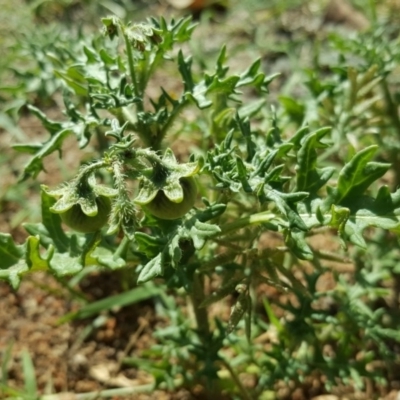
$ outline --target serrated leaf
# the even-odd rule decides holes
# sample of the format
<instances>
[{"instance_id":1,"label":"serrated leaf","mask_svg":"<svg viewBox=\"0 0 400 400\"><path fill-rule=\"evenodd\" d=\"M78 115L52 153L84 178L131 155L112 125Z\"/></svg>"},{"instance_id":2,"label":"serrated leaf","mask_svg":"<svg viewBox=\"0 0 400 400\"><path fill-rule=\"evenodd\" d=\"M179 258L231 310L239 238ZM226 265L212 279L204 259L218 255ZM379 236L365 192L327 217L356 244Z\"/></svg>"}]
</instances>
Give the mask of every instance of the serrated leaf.
<instances>
[{"instance_id":1,"label":"serrated leaf","mask_svg":"<svg viewBox=\"0 0 400 400\"><path fill-rule=\"evenodd\" d=\"M163 257L162 253L159 253L158 255L151 260L144 266L140 272L138 279L138 283L142 283L148 281L153 278L162 274L163 268Z\"/></svg>"},{"instance_id":2,"label":"serrated leaf","mask_svg":"<svg viewBox=\"0 0 400 400\"><path fill-rule=\"evenodd\" d=\"M190 228L189 232L190 234L189 238L193 240L194 247L198 250L203 247L207 238L213 236L221 231L219 227L216 225L205 223L196 220L194 224Z\"/></svg>"},{"instance_id":3,"label":"serrated leaf","mask_svg":"<svg viewBox=\"0 0 400 400\"><path fill-rule=\"evenodd\" d=\"M116 258L114 253L112 251L102 248L98 248L98 251L93 254L91 254L91 257L95 259L100 266L106 267L112 270L114 270L122 268L126 266L126 261L122 258L120 257ZM88 261L85 262L88 263Z\"/></svg>"},{"instance_id":4,"label":"serrated leaf","mask_svg":"<svg viewBox=\"0 0 400 400\"><path fill-rule=\"evenodd\" d=\"M351 217L346 223L344 227L344 231L341 232L341 237L362 248L366 249L367 245L362 235L363 229L360 225L357 224L357 219L355 220L354 221Z\"/></svg>"},{"instance_id":5,"label":"serrated leaf","mask_svg":"<svg viewBox=\"0 0 400 400\"><path fill-rule=\"evenodd\" d=\"M78 66L71 66L66 71L62 71L54 70L54 75L61 79L74 91L76 95L83 96L88 96L88 90L86 81L83 75L79 70Z\"/></svg>"},{"instance_id":6,"label":"serrated leaf","mask_svg":"<svg viewBox=\"0 0 400 400\"><path fill-rule=\"evenodd\" d=\"M49 248L46 255L42 255L40 249L40 242L39 237L32 236L27 239L25 258L28 268L32 270L50 270L60 276L74 274L81 270L83 266L81 261L81 257L74 257L67 253L56 253L51 245Z\"/></svg>"},{"instance_id":7,"label":"serrated leaf","mask_svg":"<svg viewBox=\"0 0 400 400\"><path fill-rule=\"evenodd\" d=\"M194 86L192 92L187 92L185 93L185 97L191 100L196 103L197 107L200 109L204 109L209 107L212 105L212 101L208 100L205 95L207 91L207 87L203 81Z\"/></svg>"},{"instance_id":8,"label":"serrated leaf","mask_svg":"<svg viewBox=\"0 0 400 400\"><path fill-rule=\"evenodd\" d=\"M99 246L98 246L101 241L99 236L91 240L89 240L84 249L80 253L80 257L82 266L99 265L114 270L121 268L126 266L126 262L122 257L116 256L115 251Z\"/></svg>"},{"instance_id":9,"label":"serrated leaf","mask_svg":"<svg viewBox=\"0 0 400 400\"><path fill-rule=\"evenodd\" d=\"M134 236L136 242L138 246L139 251L145 254L149 257L156 256L162 250L166 243L165 240L157 237L151 236L145 233L141 232L136 232Z\"/></svg>"},{"instance_id":10,"label":"serrated leaf","mask_svg":"<svg viewBox=\"0 0 400 400\"><path fill-rule=\"evenodd\" d=\"M41 149L42 146L39 144L16 144L11 147L15 150L22 153L34 154Z\"/></svg>"},{"instance_id":11,"label":"serrated leaf","mask_svg":"<svg viewBox=\"0 0 400 400\"><path fill-rule=\"evenodd\" d=\"M193 79L191 71L192 62L192 58L190 57L184 59L182 51L179 51L178 56L178 60L177 58L179 71L180 72L183 79L184 86L185 92L189 92L189 93L193 91L194 85Z\"/></svg>"},{"instance_id":12,"label":"serrated leaf","mask_svg":"<svg viewBox=\"0 0 400 400\"><path fill-rule=\"evenodd\" d=\"M378 146L374 145L366 148L357 153L342 169L340 172L336 189L332 192L333 196L333 203L338 204L352 208L352 204L361 196L372 183L384 175L390 167L390 164L384 163L372 162L370 161L377 150Z\"/></svg>"},{"instance_id":13,"label":"serrated leaf","mask_svg":"<svg viewBox=\"0 0 400 400\"><path fill-rule=\"evenodd\" d=\"M261 66L261 61L262 60L258 59L245 71L240 75L240 78L236 86L238 88L244 86L251 85L255 87L259 90L263 92L268 92L268 86L276 77L280 75L279 73L273 74L266 77L264 73L258 72Z\"/></svg>"},{"instance_id":14,"label":"serrated leaf","mask_svg":"<svg viewBox=\"0 0 400 400\"><path fill-rule=\"evenodd\" d=\"M170 261L173 266L176 266L177 264L180 260L182 256L182 251L180 248L180 239L178 235L177 235L172 238L172 239L169 244L168 249L168 253Z\"/></svg>"},{"instance_id":15,"label":"serrated leaf","mask_svg":"<svg viewBox=\"0 0 400 400\"><path fill-rule=\"evenodd\" d=\"M400 188L395 193L391 194L387 186L380 187L380 189L376 198L365 196L361 196L354 203L352 212L348 209L347 215L343 215L343 220L340 226L344 226L344 236L353 243L364 248L367 246L365 241L362 236L363 231L368 227L376 227L400 233ZM337 220L337 207L335 210Z\"/></svg>"},{"instance_id":16,"label":"serrated leaf","mask_svg":"<svg viewBox=\"0 0 400 400\"><path fill-rule=\"evenodd\" d=\"M310 192L310 194L314 194L324 185L328 182L335 170L333 167L327 167L323 169L317 169L317 153L316 149L326 148L328 145L319 141L332 129L328 128L322 128L308 135L302 140L300 149L297 154L297 159L298 163L296 167L297 181L296 190Z\"/></svg>"},{"instance_id":17,"label":"serrated leaf","mask_svg":"<svg viewBox=\"0 0 400 400\"><path fill-rule=\"evenodd\" d=\"M288 221L291 227L295 227L299 229L304 231L309 230L305 224L300 217L296 211L292 209L285 199L283 194L273 189L269 188L265 186L264 192L267 199L274 201L280 212L287 216ZM300 198L304 198L308 193L300 193Z\"/></svg>"},{"instance_id":18,"label":"serrated leaf","mask_svg":"<svg viewBox=\"0 0 400 400\"><path fill-rule=\"evenodd\" d=\"M13 289L17 290L19 286L21 281L21 277L24 273L28 271L29 269L24 259L22 259L12 266L7 268L8 269L0 269L0 279L4 279L5 280L11 285Z\"/></svg>"},{"instance_id":19,"label":"serrated leaf","mask_svg":"<svg viewBox=\"0 0 400 400\"><path fill-rule=\"evenodd\" d=\"M265 99L258 99L256 100L251 102L251 101L247 102L237 110L240 119L250 118L256 115L264 108L266 103Z\"/></svg>"},{"instance_id":20,"label":"serrated leaf","mask_svg":"<svg viewBox=\"0 0 400 400\"><path fill-rule=\"evenodd\" d=\"M224 79L220 79L215 76L210 84L207 88L207 94L210 93L222 93L228 95L235 94L236 92L235 90L237 82L240 80L239 76L231 76Z\"/></svg>"},{"instance_id":21,"label":"serrated leaf","mask_svg":"<svg viewBox=\"0 0 400 400\"><path fill-rule=\"evenodd\" d=\"M18 263L21 258L22 258L24 254L25 246L23 245L16 245L11 235L6 233L0 233L0 257L1 261L0 265L0 269L6 269Z\"/></svg>"},{"instance_id":22,"label":"serrated leaf","mask_svg":"<svg viewBox=\"0 0 400 400\"><path fill-rule=\"evenodd\" d=\"M10 234L0 233L0 257L2 261L0 264L0 279L3 279L9 282L10 285L15 289L17 289L20 283L21 278L20 278L23 274L29 270L29 268L24 257L25 253L26 244L20 245L15 244Z\"/></svg>"},{"instance_id":23,"label":"serrated leaf","mask_svg":"<svg viewBox=\"0 0 400 400\"><path fill-rule=\"evenodd\" d=\"M52 136L47 142L44 142L40 148L25 166L23 171L22 180L24 180L30 177L35 178L40 172L44 170L43 162L43 158L48 155L55 151L60 150L63 142L68 135L72 133L71 129L67 128L61 130L57 133Z\"/></svg>"},{"instance_id":24,"label":"serrated leaf","mask_svg":"<svg viewBox=\"0 0 400 400\"><path fill-rule=\"evenodd\" d=\"M53 240L45 226L41 223L23 223L22 225L27 232L32 236L37 236L40 238L40 242L43 247L47 248L51 245L53 244Z\"/></svg>"},{"instance_id":25,"label":"serrated leaf","mask_svg":"<svg viewBox=\"0 0 400 400\"><path fill-rule=\"evenodd\" d=\"M54 254L54 249L51 245L49 248L46 256L42 256L39 249L40 245L40 241L39 237L35 236L31 236L27 239L26 246L26 254L25 256L26 262L30 270L35 271L41 270L45 270L49 269L49 263L52 258Z\"/></svg>"},{"instance_id":26,"label":"serrated leaf","mask_svg":"<svg viewBox=\"0 0 400 400\"><path fill-rule=\"evenodd\" d=\"M197 210L195 215L196 219L200 221L201 222L205 222L215 218L219 216L225 212L226 210L227 205L225 204L212 204L205 209L203 210Z\"/></svg>"},{"instance_id":27,"label":"serrated leaf","mask_svg":"<svg viewBox=\"0 0 400 400\"><path fill-rule=\"evenodd\" d=\"M54 245L58 251L62 253L67 251L69 246L69 239L64 232L61 225L61 219L59 215L51 212L50 209L55 204L56 200L52 197L43 189L41 192L41 200L42 222L48 233L48 237L50 237Z\"/></svg>"},{"instance_id":28,"label":"serrated leaf","mask_svg":"<svg viewBox=\"0 0 400 400\"><path fill-rule=\"evenodd\" d=\"M236 160L236 164L239 177L243 187L243 190L248 193L254 192L253 191L253 190L249 183L248 178L248 172L241 158L237 157Z\"/></svg>"},{"instance_id":29,"label":"serrated leaf","mask_svg":"<svg viewBox=\"0 0 400 400\"><path fill-rule=\"evenodd\" d=\"M314 255L311 249L308 245L306 241L304 236L304 232L296 232L287 230L284 237L285 243L295 256L301 259L306 260L313 260Z\"/></svg>"},{"instance_id":30,"label":"serrated leaf","mask_svg":"<svg viewBox=\"0 0 400 400\"><path fill-rule=\"evenodd\" d=\"M305 137L309 134L309 127L310 126L306 125L302 127L288 140L288 143L294 144L295 148L299 148L301 143Z\"/></svg>"},{"instance_id":31,"label":"serrated leaf","mask_svg":"<svg viewBox=\"0 0 400 400\"><path fill-rule=\"evenodd\" d=\"M81 257L79 256L75 257L71 256L67 253L54 253L53 257L49 260L48 267L51 270L57 275L60 276L69 275L73 275L80 271L83 267Z\"/></svg>"},{"instance_id":32,"label":"serrated leaf","mask_svg":"<svg viewBox=\"0 0 400 400\"><path fill-rule=\"evenodd\" d=\"M39 109L38 108L31 105L28 105L27 107L31 113L35 115L41 122L44 128L52 135L58 132L63 128L62 123L55 121L51 120Z\"/></svg>"}]
</instances>

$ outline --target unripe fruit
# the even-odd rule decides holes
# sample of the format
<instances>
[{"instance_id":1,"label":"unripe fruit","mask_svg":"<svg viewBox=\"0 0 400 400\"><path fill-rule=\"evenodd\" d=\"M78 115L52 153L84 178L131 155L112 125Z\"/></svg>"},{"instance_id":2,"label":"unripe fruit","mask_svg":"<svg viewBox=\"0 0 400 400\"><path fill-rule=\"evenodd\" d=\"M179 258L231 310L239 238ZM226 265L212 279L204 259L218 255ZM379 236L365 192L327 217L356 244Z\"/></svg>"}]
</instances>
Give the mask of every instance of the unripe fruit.
<instances>
[{"instance_id":1,"label":"unripe fruit","mask_svg":"<svg viewBox=\"0 0 400 400\"><path fill-rule=\"evenodd\" d=\"M145 209L154 216L161 219L170 220L181 218L192 208L195 202L197 194L197 188L195 180L193 177L180 177L180 183L183 190L183 199L180 203L173 202L166 196L162 190L160 190L152 201L145 205Z\"/></svg>"},{"instance_id":2,"label":"unripe fruit","mask_svg":"<svg viewBox=\"0 0 400 400\"><path fill-rule=\"evenodd\" d=\"M96 202L98 209L98 213L94 216L89 216L84 213L83 212L80 205L76 204L65 212L60 214L62 221L73 230L83 233L91 233L96 231L102 228L107 222L111 209L111 202L109 198L104 196L100 196L96 198Z\"/></svg>"}]
</instances>

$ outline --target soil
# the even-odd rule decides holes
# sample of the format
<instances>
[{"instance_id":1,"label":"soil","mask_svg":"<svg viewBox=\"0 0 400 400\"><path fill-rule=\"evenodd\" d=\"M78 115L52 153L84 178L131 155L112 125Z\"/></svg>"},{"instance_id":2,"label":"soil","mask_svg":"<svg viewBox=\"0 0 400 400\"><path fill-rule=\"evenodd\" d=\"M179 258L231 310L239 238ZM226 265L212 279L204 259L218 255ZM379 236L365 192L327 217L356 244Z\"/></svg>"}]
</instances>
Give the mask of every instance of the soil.
<instances>
[{"instance_id":1,"label":"soil","mask_svg":"<svg viewBox=\"0 0 400 400\"><path fill-rule=\"evenodd\" d=\"M147 393L119 397L114 395L113 399L190 399L189 394L184 392L170 394L159 391L151 392L148 387L153 382L153 378L139 369L127 368L120 365L121 357L137 353L151 346L154 341L151 334L158 322L151 303L127 306L117 312L104 315L99 327L90 329L96 321L88 320L60 324L60 319L68 313L77 310L81 304L76 300L71 300L71 295L58 281L48 274L38 273L23 281L18 291L13 291L5 282L0 282L0 295L2 306L0 310L0 358L5 362L7 352L10 351L10 358L5 365L8 378L8 385L18 388L23 386L24 378L21 362L21 356L24 351L28 352L34 364L38 388L44 393L64 393L63 399L74 399L74 393L94 392L112 387L127 388L147 386ZM119 285L113 273L96 273L84 280L81 285L87 298L97 300L116 293L116 289Z\"/></svg>"}]
</instances>

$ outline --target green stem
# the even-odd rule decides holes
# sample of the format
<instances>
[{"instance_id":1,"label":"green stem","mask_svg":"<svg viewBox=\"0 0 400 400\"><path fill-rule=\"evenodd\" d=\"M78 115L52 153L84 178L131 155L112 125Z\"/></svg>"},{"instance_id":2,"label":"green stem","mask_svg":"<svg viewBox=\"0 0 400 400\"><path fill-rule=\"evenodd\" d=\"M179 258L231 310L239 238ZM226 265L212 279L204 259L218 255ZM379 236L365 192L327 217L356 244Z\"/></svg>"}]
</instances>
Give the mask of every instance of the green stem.
<instances>
[{"instance_id":1,"label":"green stem","mask_svg":"<svg viewBox=\"0 0 400 400\"><path fill-rule=\"evenodd\" d=\"M84 179L87 179L87 177L97 170L103 168L109 164L106 161L102 160L83 166L80 170L76 178L76 182L79 183Z\"/></svg>"},{"instance_id":2,"label":"green stem","mask_svg":"<svg viewBox=\"0 0 400 400\"><path fill-rule=\"evenodd\" d=\"M210 331L207 311L207 307L200 307L201 303L203 302L205 297L204 292L203 278L199 274L195 273L193 274L192 291L190 295L195 315L197 326L202 340L205 341L209 335Z\"/></svg>"},{"instance_id":3,"label":"green stem","mask_svg":"<svg viewBox=\"0 0 400 400\"><path fill-rule=\"evenodd\" d=\"M381 82L382 87L384 94L385 99L389 117L392 121L392 122L396 129L397 133L400 139L400 120L398 112L397 105L393 100L392 96L390 92L386 78L387 77L384 77Z\"/></svg>"},{"instance_id":4,"label":"green stem","mask_svg":"<svg viewBox=\"0 0 400 400\"><path fill-rule=\"evenodd\" d=\"M253 400L251 396L243 385L236 373L230 365L226 360L222 359L222 362L231 375L233 380L240 391L241 393L241 398L244 400Z\"/></svg>"},{"instance_id":5,"label":"green stem","mask_svg":"<svg viewBox=\"0 0 400 400\"><path fill-rule=\"evenodd\" d=\"M277 217L275 214L268 212L261 212L259 213L253 214L249 216L241 218L233 222L226 224L221 227L221 231L217 235L219 236L224 235L230 232L252 225L256 225L264 223L269 222Z\"/></svg>"},{"instance_id":6,"label":"green stem","mask_svg":"<svg viewBox=\"0 0 400 400\"><path fill-rule=\"evenodd\" d=\"M388 115L391 120L394 127L397 133L398 138L400 138L400 117L399 117L397 104L394 102L387 83L386 77L384 77L381 82L381 86L383 91ZM399 186L400 182L400 158L399 154L397 150L391 152L391 162L393 166L393 171L396 171L395 178L395 187Z\"/></svg>"},{"instance_id":7,"label":"green stem","mask_svg":"<svg viewBox=\"0 0 400 400\"><path fill-rule=\"evenodd\" d=\"M375 0L369 0L369 7L370 7L372 23L375 25L377 21L376 4Z\"/></svg>"},{"instance_id":8,"label":"green stem","mask_svg":"<svg viewBox=\"0 0 400 400\"><path fill-rule=\"evenodd\" d=\"M142 98L141 94L139 91L139 87L137 79L134 65L134 61L132 49L131 44L125 32L123 32L123 35L125 43L128 60L128 64L130 76L133 84L134 86L134 92L136 97L141 98ZM143 109L143 103L141 102L137 102L139 103L136 103L138 110L142 111Z\"/></svg>"},{"instance_id":9,"label":"green stem","mask_svg":"<svg viewBox=\"0 0 400 400\"><path fill-rule=\"evenodd\" d=\"M158 140L161 144L161 142L166 135L168 131L168 130L175 120L176 118L187 104L188 104L188 101L184 99L184 100L173 109L168 119L168 120L163 126L159 134Z\"/></svg>"},{"instance_id":10,"label":"green stem","mask_svg":"<svg viewBox=\"0 0 400 400\"><path fill-rule=\"evenodd\" d=\"M113 255L113 259L116 260L120 257L125 255L124 254L126 253L127 247L130 241L128 237L126 236L124 236L121 241L118 247L114 253Z\"/></svg>"},{"instance_id":11,"label":"green stem","mask_svg":"<svg viewBox=\"0 0 400 400\"><path fill-rule=\"evenodd\" d=\"M96 136L98 143L100 152L102 152L108 148L108 142L104 133L98 128L96 128L95 131Z\"/></svg>"},{"instance_id":12,"label":"green stem","mask_svg":"<svg viewBox=\"0 0 400 400\"><path fill-rule=\"evenodd\" d=\"M124 119L123 123L124 122L128 121L131 128L135 129L136 126L138 121L137 120L136 116L134 115L128 107L123 107L120 109ZM140 132L137 132L139 135L140 137Z\"/></svg>"}]
</instances>

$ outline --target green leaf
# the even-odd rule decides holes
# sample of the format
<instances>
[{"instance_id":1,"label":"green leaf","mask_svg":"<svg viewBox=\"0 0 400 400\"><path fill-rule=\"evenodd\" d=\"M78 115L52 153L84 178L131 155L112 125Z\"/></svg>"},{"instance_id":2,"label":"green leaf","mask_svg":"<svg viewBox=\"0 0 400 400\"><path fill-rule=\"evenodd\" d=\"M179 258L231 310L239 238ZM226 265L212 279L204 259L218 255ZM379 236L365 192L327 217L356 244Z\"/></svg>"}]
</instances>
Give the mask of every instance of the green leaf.
<instances>
[{"instance_id":1,"label":"green leaf","mask_svg":"<svg viewBox=\"0 0 400 400\"><path fill-rule=\"evenodd\" d=\"M162 274L165 266L170 265L175 268L179 267L182 255L181 243L185 241L189 241L193 243L194 248L198 250L202 248L208 238L213 236L221 230L218 226L202 222L196 218L197 212L193 217L193 211L184 218L180 223L166 223L164 229L165 231L163 235L153 237L142 233L136 233L139 243L139 247L142 252L149 256L153 256L140 272L138 282L144 282ZM216 216L226 208L219 205L214 210ZM153 255L158 252L156 256Z\"/></svg>"},{"instance_id":2,"label":"green leaf","mask_svg":"<svg viewBox=\"0 0 400 400\"><path fill-rule=\"evenodd\" d=\"M235 94L236 92L235 90L237 82L239 81L239 76L231 76L224 79L220 79L215 76L214 77L212 81L208 86L207 89L207 94L212 93L222 93L228 95Z\"/></svg>"},{"instance_id":3,"label":"green leaf","mask_svg":"<svg viewBox=\"0 0 400 400\"><path fill-rule=\"evenodd\" d=\"M14 150L18 151L18 152L30 154L34 154L40 150L42 146L43 145L37 144L16 144L12 146Z\"/></svg>"},{"instance_id":4,"label":"green leaf","mask_svg":"<svg viewBox=\"0 0 400 400\"><path fill-rule=\"evenodd\" d=\"M38 398L37 387L36 377L34 365L31 357L28 350L24 349L22 353L22 364L24 379L24 384L25 388L24 397L28 400L35 400Z\"/></svg>"},{"instance_id":5,"label":"green leaf","mask_svg":"<svg viewBox=\"0 0 400 400\"><path fill-rule=\"evenodd\" d=\"M284 238L286 244L296 257L305 260L313 260L314 255L311 249L308 245L306 241L304 236L304 232L297 232L289 230L286 230Z\"/></svg>"},{"instance_id":6,"label":"green leaf","mask_svg":"<svg viewBox=\"0 0 400 400\"><path fill-rule=\"evenodd\" d=\"M280 102L283 106L286 112L291 118L293 120L299 124L303 122L305 115L305 105L291 97L285 96L279 96L279 100Z\"/></svg>"},{"instance_id":7,"label":"green leaf","mask_svg":"<svg viewBox=\"0 0 400 400\"><path fill-rule=\"evenodd\" d=\"M164 258L163 253L159 253L159 254L147 263L141 270L138 279L138 283L141 283L146 282L153 278L162 274L163 270L163 260Z\"/></svg>"},{"instance_id":8,"label":"green leaf","mask_svg":"<svg viewBox=\"0 0 400 400\"><path fill-rule=\"evenodd\" d=\"M221 231L219 227L216 225L200 222L202 221L195 220L194 224L191 222L194 220L190 220L189 222L185 224L186 232L183 232L181 237L190 238L193 240L194 247L198 250L203 247L207 238L213 236ZM185 236L188 231L189 237Z\"/></svg>"},{"instance_id":9,"label":"green leaf","mask_svg":"<svg viewBox=\"0 0 400 400\"><path fill-rule=\"evenodd\" d=\"M61 130L57 133L52 136L48 141L43 143L41 147L35 152L35 154L25 166L21 180L25 180L31 177L34 178L42 171L44 170L43 161L44 157L52 153L53 152L61 149L62 144L66 137L72 133L71 129L67 128Z\"/></svg>"},{"instance_id":10,"label":"green leaf","mask_svg":"<svg viewBox=\"0 0 400 400\"><path fill-rule=\"evenodd\" d=\"M187 92L185 93L185 97L195 102L198 108L200 109L204 109L209 107L212 105L212 101L208 100L206 97L207 88L203 80L200 83L196 84L193 88L192 92Z\"/></svg>"},{"instance_id":11,"label":"green leaf","mask_svg":"<svg viewBox=\"0 0 400 400\"><path fill-rule=\"evenodd\" d=\"M54 253L53 257L49 260L48 267L51 270L58 276L73 275L80 271L83 267L81 257L74 257L66 253Z\"/></svg>"},{"instance_id":12,"label":"green leaf","mask_svg":"<svg viewBox=\"0 0 400 400\"><path fill-rule=\"evenodd\" d=\"M83 267L81 257L75 256L77 257L72 256L68 253L59 253L55 252L53 246L50 246L46 255L42 255L40 249L40 238L35 236L30 236L27 240L25 257L28 268L34 271L39 270L52 270L56 275L60 276L74 274L80 271Z\"/></svg>"},{"instance_id":13,"label":"green leaf","mask_svg":"<svg viewBox=\"0 0 400 400\"><path fill-rule=\"evenodd\" d=\"M264 73L260 73L258 72L261 66L261 61L262 60L258 59L245 71L240 75L240 78L236 86L238 88L244 86L252 85L262 92L268 93L268 86L276 77L280 75L279 73L274 74L266 77Z\"/></svg>"},{"instance_id":14,"label":"green leaf","mask_svg":"<svg viewBox=\"0 0 400 400\"><path fill-rule=\"evenodd\" d=\"M21 258L22 258L24 254L25 246L23 245L16 245L13 240L10 234L4 233L0 233L0 257L1 261L0 265L0 269L6 269L18 263Z\"/></svg>"},{"instance_id":15,"label":"green leaf","mask_svg":"<svg viewBox=\"0 0 400 400\"><path fill-rule=\"evenodd\" d=\"M78 311L68 314L61 319L62 324L73 319L85 319L101 313L105 311L130 305L152 298L162 293L162 289L151 284L144 284L143 286L134 288L123 293L108 297L86 305L79 309Z\"/></svg>"},{"instance_id":16,"label":"green leaf","mask_svg":"<svg viewBox=\"0 0 400 400\"><path fill-rule=\"evenodd\" d=\"M26 243L27 244L26 251L26 262L30 270L34 271L41 270L47 270L49 267L49 262L53 256L54 252L54 249L51 245L49 248L46 256L42 256L39 249L40 245L40 241L39 237L35 236L29 236Z\"/></svg>"},{"instance_id":17,"label":"green leaf","mask_svg":"<svg viewBox=\"0 0 400 400\"><path fill-rule=\"evenodd\" d=\"M278 191L270 188L265 185L264 189L264 193L267 199L274 201L280 212L286 216L288 220L290 227L295 227L299 229L304 231L309 230L305 224L302 220L298 213L292 208L291 202L303 199L308 196L307 192L292 193L293 198L290 202L290 197L285 198L285 194Z\"/></svg>"},{"instance_id":18,"label":"green leaf","mask_svg":"<svg viewBox=\"0 0 400 400\"><path fill-rule=\"evenodd\" d=\"M61 225L61 219L59 215L51 212L50 209L57 201L44 190L41 190L41 200L42 218L43 224L47 231L48 235L51 239L54 245L59 252L66 252L69 247L69 239L64 232Z\"/></svg>"},{"instance_id":19,"label":"green leaf","mask_svg":"<svg viewBox=\"0 0 400 400\"><path fill-rule=\"evenodd\" d=\"M328 182L335 170L333 167L328 167L321 169L317 169L317 153L316 149L326 148L328 145L320 141L332 128L323 128L309 134L302 140L300 149L297 154L297 159L298 163L296 167L297 175L297 183L296 190L301 191L306 191L313 195L323 186Z\"/></svg>"},{"instance_id":20,"label":"green leaf","mask_svg":"<svg viewBox=\"0 0 400 400\"><path fill-rule=\"evenodd\" d=\"M49 119L42 111L35 107L31 105L28 105L27 107L31 113L37 117L41 122L44 128L52 135L60 131L63 127L62 123L55 121Z\"/></svg>"},{"instance_id":21,"label":"green leaf","mask_svg":"<svg viewBox=\"0 0 400 400\"><path fill-rule=\"evenodd\" d=\"M0 257L2 261L0 264L0 279L7 280L14 289L17 289L20 283L20 277L29 270L29 268L26 262L24 257L25 253L26 243L22 245L16 245L13 240L10 234L0 233Z\"/></svg>"},{"instance_id":22,"label":"green leaf","mask_svg":"<svg viewBox=\"0 0 400 400\"><path fill-rule=\"evenodd\" d=\"M136 242L138 246L139 251L145 254L149 257L154 257L162 250L166 243L166 240L163 238L156 237L146 234L142 232L136 232L134 236Z\"/></svg>"},{"instance_id":23,"label":"green leaf","mask_svg":"<svg viewBox=\"0 0 400 400\"><path fill-rule=\"evenodd\" d=\"M87 83L85 78L81 71L82 66L78 65L74 65L69 67L66 71L60 71L54 70L54 75L61 79L74 91L76 95L83 96L87 96L88 92Z\"/></svg>"},{"instance_id":24,"label":"green leaf","mask_svg":"<svg viewBox=\"0 0 400 400\"><path fill-rule=\"evenodd\" d=\"M342 169L340 172L336 189L333 190L329 199L335 204L346 206L352 208L354 204L372 183L384 175L390 167L391 164L374 162L370 162L378 147L379 146L374 145L366 148L357 153Z\"/></svg>"},{"instance_id":25,"label":"green leaf","mask_svg":"<svg viewBox=\"0 0 400 400\"><path fill-rule=\"evenodd\" d=\"M366 244L362 236L362 232L368 227L376 227L392 231L398 234L400 233L400 188L393 195L389 191L388 187L384 186L380 188L376 199L362 195L354 204L352 209L356 210L351 214L346 222L345 229L345 233L351 242L356 244L365 248Z\"/></svg>"},{"instance_id":26,"label":"green leaf","mask_svg":"<svg viewBox=\"0 0 400 400\"><path fill-rule=\"evenodd\" d=\"M179 71L180 72L183 79L184 87L185 92L193 92L194 86L195 86L193 80L191 69L192 62L192 58L190 57L189 57L185 59L184 58L182 51L179 51L178 56L178 60L177 58Z\"/></svg>"},{"instance_id":27,"label":"green leaf","mask_svg":"<svg viewBox=\"0 0 400 400\"><path fill-rule=\"evenodd\" d=\"M195 218L201 222L205 222L215 218L219 216L225 212L226 208L226 204L213 204L208 206L206 209L202 210L196 210Z\"/></svg>"},{"instance_id":28,"label":"green leaf","mask_svg":"<svg viewBox=\"0 0 400 400\"><path fill-rule=\"evenodd\" d=\"M245 165L240 157L236 157L236 163L238 174L244 190L245 192L249 193L253 192L253 190L249 183L248 178L248 172Z\"/></svg>"},{"instance_id":29,"label":"green leaf","mask_svg":"<svg viewBox=\"0 0 400 400\"><path fill-rule=\"evenodd\" d=\"M203 300L203 301L200 305L200 307L207 307L212 304L213 304L229 295L230 295L235 292L235 289L238 284L242 281L242 277L235 277L235 276L231 278L226 282L220 288L213 292Z\"/></svg>"},{"instance_id":30,"label":"green leaf","mask_svg":"<svg viewBox=\"0 0 400 400\"><path fill-rule=\"evenodd\" d=\"M91 253L89 258L85 260L85 266L90 265L98 265L109 268L109 269L114 270L122 268L126 266L126 261L120 257L116 258L114 252L110 250L106 249L102 247L97 247L95 251ZM93 259L95 261L93 264Z\"/></svg>"}]
</instances>

